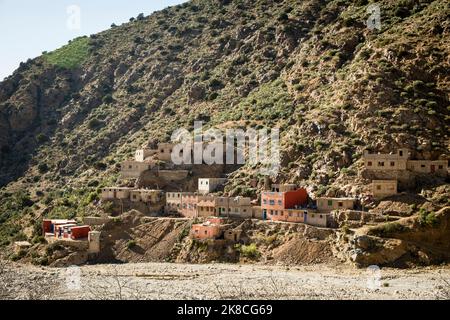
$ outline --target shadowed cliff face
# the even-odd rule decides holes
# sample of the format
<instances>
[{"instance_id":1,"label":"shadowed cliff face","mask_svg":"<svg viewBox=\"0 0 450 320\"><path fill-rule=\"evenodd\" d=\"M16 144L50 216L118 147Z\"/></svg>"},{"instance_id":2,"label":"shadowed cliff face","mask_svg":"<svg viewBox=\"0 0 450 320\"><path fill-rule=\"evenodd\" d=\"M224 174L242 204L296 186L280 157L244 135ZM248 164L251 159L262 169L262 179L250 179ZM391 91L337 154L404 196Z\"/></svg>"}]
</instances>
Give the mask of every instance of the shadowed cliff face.
<instances>
[{"instance_id":1,"label":"shadowed cliff face","mask_svg":"<svg viewBox=\"0 0 450 320\"><path fill-rule=\"evenodd\" d=\"M419 157L436 158L448 155L449 76L449 3L441 1L380 1L381 29L370 30L365 23L369 17L367 1L278 0L230 1L198 0L164 10L87 38L75 39L65 47L25 63L10 77L0 84L0 186L7 186L5 191L28 190L31 194L82 188L85 193L94 192L100 185L116 183L118 164L146 142L167 142L173 131L179 128L193 129L193 121L203 119L206 127L234 128L241 127L279 127L281 131L282 168L279 177L280 182L305 182L324 191L335 183L338 187L355 181L362 149L370 147L376 151L389 152L399 147L410 147ZM262 184L256 169L244 166L233 175L226 190L239 195L254 178ZM36 200L50 215L58 205L48 207L39 196Z\"/></svg>"}]
</instances>

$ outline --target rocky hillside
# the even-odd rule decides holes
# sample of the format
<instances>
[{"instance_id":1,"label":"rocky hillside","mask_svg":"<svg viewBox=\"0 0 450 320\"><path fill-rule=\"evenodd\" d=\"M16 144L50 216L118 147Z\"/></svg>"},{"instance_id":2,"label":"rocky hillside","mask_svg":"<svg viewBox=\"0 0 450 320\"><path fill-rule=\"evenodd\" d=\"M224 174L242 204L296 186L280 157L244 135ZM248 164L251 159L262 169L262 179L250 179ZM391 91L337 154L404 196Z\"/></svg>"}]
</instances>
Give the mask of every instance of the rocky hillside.
<instances>
[{"instance_id":1,"label":"rocky hillside","mask_svg":"<svg viewBox=\"0 0 450 320\"><path fill-rule=\"evenodd\" d=\"M119 163L132 155L136 148L147 142L167 141L174 130L181 127L191 129L194 120L204 120L205 126L230 127L281 127L282 169L279 181L307 183L316 193L348 191L360 192L348 184L358 182L357 174L362 165L359 159L363 149L369 147L377 151L389 152L398 147L410 147L420 159L448 156L449 89L450 85L449 63L450 4L446 1L419 0L377 1L381 11L381 29L372 30L366 26L369 5L375 1L359 0L194 0L144 17L131 18L130 22L89 37L75 39L62 48L23 63L15 73L0 83L0 237L2 244L26 238L38 241L36 224L41 216L68 217L92 212L101 186L116 183ZM248 187L249 179L260 178L253 168L243 167L234 174L226 190L232 194L254 194L256 190Z\"/></svg>"}]
</instances>

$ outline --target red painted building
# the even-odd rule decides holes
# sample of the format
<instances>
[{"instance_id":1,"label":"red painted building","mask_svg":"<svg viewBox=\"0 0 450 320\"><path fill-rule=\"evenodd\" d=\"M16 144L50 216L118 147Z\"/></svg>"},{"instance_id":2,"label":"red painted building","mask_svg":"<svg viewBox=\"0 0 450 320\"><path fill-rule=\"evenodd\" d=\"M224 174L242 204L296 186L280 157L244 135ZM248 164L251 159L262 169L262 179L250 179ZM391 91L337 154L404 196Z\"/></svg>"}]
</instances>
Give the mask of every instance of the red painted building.
<instances>
[{"instance_id":1,"label":"red painted building","mask_svg":"<svg viewBox=\"0 0 450 320\"><path fill-rule=\"evenodd\" d=\"M276 217L280 213L287 209L299 209L306 206L308 201L308 195L306 190L302 188L300 189L282 192L261 192L261 207L264 219L272 219L272 217Z\"/></svg>"}]
</instances>

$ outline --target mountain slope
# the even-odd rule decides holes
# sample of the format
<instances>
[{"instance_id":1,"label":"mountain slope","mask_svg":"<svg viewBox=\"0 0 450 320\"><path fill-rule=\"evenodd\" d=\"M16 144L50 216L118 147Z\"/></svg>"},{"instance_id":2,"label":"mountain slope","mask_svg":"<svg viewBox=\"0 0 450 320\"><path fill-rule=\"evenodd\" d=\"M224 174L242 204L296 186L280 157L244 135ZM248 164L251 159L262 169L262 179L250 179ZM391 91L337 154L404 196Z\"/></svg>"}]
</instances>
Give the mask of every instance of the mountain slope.
<instances>
[{"instance_id":1,"label":"mountain slope","mask_svg":"<svg viewBox=\"0 0 450 320\"><path fill-rule=\"evenodd\" d=\"M387 152L399 147L410 147L420 159L448 156L449 90L450 86L449 59L450 6L448 2L427 0L378 1L381 11L382 30L370 30L367 25L369 1L324 0L288 1L254 0L250 1L199 0L163 10L87 38L75 39L65 47L22 64L16 72L0 84L0 150L1 220L0 237L5 241L33 236L33 223L40 216L75 216L96 210L91 205L101 186L115 183L118 176L118 164L144 143L168 140L173 130L182 127L191 130L194 120L204 120L206 126L234 127L256 126L281 127L282 169L278 180L306 183L321 193L357 181L358 160L364 148ZM234 174L226 190L232 194L252 194L257 190L246 188L251 178L259 178L254 169L245 167Z\"/></svg>"}]
</instances>

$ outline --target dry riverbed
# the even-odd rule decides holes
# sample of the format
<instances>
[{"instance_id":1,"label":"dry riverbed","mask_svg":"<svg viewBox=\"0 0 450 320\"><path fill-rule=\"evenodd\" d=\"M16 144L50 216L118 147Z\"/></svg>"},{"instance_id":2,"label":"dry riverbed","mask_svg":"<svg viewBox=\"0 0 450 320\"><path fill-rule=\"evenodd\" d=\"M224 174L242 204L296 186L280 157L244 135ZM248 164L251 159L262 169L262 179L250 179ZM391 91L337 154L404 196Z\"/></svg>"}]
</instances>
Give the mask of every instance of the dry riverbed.
<instances>
[{"instance_id":1,"label":"dry riverbed","mask_svg":"<svg viewBox=\"0 0 450 320\"><path fill-rule=\"evenodd\" d=\"M199 265L156 263L140 263L136 264L82 266L78 268L67 268L55 269L13 264L2 268L2 298L23 299L182 299L332 299L450 299L450 266L418 268L405 270L386 268L379 270L358 269L347 265L321 265L290 267L278 266L217 264Z\"/></svg>"}]
</instances>

